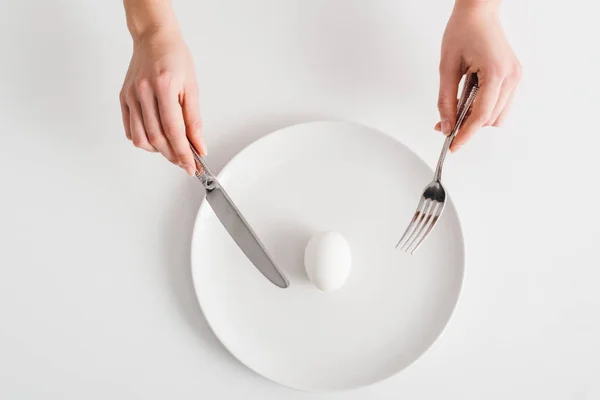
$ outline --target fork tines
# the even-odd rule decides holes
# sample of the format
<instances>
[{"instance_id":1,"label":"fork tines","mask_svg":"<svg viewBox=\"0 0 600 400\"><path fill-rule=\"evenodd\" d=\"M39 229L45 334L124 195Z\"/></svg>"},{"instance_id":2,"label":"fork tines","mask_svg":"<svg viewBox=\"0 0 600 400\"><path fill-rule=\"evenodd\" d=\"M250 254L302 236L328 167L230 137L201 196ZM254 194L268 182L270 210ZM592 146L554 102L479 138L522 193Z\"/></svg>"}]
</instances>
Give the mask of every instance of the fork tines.
<instances>
[{"instance_id":1,"label":"fork tines","mask_svg":"<svg viewBox=\"0 0 600 400\"><path fill-rule=\"evenodd\" d=\"M396 247L411 254L413 254L432 230L441 214L445 203L431 198L422 197L419 202L417 209L410 224L397 244Z\"/></svg>"}]
</instances>

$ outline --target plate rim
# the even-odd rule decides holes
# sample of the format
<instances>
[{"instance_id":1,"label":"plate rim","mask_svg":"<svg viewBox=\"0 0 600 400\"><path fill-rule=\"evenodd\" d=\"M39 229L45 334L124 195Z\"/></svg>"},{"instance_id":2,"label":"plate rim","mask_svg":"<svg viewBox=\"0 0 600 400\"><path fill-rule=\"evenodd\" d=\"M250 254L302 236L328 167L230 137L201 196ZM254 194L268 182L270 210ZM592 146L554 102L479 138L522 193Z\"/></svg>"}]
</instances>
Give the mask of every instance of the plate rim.
<instances>
[{"instance_id":1,"label":"plate rim","mask_svg":"<svg viewBox=\"0 0 600 400\"><path fill-rule=\"evenodd\" d=\"M461 271L456 299L443 326L431 342L417 357L400 369L386 376L366 384L359 384L340 389L330 389L326 390L310 389L295 386L277 381L257 371L235 354L215 330L213 325L207 316L199 295L198 286L195 270L194 244L198 234L198 226L200 215L207 206L206 194L204 194L195 216L190 246L190 269L195 298L207 324L223 348L238 362L259 377L283 387L302 392L311 393L340 393L368 387L387 381L414 365L424 357L446 332L462 298L466 271L466 262L467 256L464 233L461 218L450 194L446 194L449 201L446 207L450 206L454 211L457 221L457 226L460 233L459 238L461 254ZM401 141L384 131L368 125L351 121L330 119L320 119L291 124L266 133L251 142L234 154L224 165L216 175L219 180L227 174L233 162L245 152L264 140L283 131L302 126L321 124L329 124L350 125L372 131L384 136L398 143L411 153L433 174L433 169L422 157Z\"/></svg>"}]
</instances>

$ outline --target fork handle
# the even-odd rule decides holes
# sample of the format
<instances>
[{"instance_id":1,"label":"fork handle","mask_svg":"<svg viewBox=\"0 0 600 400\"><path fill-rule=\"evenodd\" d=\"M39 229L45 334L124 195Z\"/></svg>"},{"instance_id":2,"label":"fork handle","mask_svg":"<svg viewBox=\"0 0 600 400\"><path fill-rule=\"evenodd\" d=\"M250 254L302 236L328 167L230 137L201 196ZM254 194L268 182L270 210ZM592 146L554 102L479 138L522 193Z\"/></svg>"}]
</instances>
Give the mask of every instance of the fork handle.
<instances>
[{"instance_id":1,"label":"fork handle","mask_svg":"<svg viewBox=\"0 0 600 400\"><path fill-rule=\"evenodd\" d=\"M458 102L458 107L457 118L453 129L450 134L446 137L438 162L434 176L435 181L441 181L441 175L444 162L448 151L471 107L479 89L477 73L470 73L465 80L461 96Z\"/></svg>"}]
</instances>

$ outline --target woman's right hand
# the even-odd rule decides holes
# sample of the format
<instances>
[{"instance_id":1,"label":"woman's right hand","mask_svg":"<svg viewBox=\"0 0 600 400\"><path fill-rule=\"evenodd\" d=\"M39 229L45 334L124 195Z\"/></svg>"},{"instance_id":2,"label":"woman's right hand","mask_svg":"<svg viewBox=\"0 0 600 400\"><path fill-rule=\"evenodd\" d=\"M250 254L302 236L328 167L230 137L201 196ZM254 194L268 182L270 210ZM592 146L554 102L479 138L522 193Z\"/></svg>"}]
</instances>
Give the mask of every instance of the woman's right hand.
<instances>
[{"instance_id":1,"label":"woman's right hand","mask_svg":"<svg viewBox=\"0 0 600 400\"><path fill-rule=\"evenodd\" d=\"M120 100L126 137L137 147L150 152L159 152L172 163L181 167L190 175L194 175L197 168L187 138L202 155L207 154L202 139L202 125L199 111L198 90L193 61L188 48L178 30L172 31L157 31L134 39L133 53L120 95Z\"/></svg>"}]
</instances>

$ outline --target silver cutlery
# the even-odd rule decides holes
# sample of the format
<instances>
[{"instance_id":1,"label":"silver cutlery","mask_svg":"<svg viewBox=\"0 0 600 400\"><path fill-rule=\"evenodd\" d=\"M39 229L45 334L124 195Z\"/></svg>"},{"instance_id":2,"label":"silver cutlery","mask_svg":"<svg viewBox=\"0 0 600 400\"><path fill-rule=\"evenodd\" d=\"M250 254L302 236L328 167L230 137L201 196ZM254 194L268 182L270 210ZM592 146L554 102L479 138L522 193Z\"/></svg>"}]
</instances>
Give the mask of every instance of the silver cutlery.
<instances>
[{"instance_id":1,"label":"silver cutlery","mask_svg":"<svg viewBox=\"0 0 600 400\"><path fill-rule=\"evenodd\" d=\"M196 176L200 181L204 187L206 192L206 199L218 218L235 242L254 265L267 279L280 288L287 288L289 285L289 281L277 266L265 248L217 179L193 145L189 143L196 163Z\"/></svg>"},{"instance_id":2,"label":"silver cutlery","mask_svg":"<svg viewBox=\"0 0 600 400\"><path fill-rule=\"evenodd\" d=\"M432 182L427 185L420 199L415 213L409 225L396 246L408 253L413 254L420 246L429 235L441 216L445 206L446 200L446 192L441 182L441 177L444 160L451 145L467 115L470 110L479 89L477 73L467 75L465 79L461 96L458 103L457 119L453 129L450 134L446 137L437 165Z\"/></svg>"}]
</instances>

